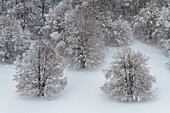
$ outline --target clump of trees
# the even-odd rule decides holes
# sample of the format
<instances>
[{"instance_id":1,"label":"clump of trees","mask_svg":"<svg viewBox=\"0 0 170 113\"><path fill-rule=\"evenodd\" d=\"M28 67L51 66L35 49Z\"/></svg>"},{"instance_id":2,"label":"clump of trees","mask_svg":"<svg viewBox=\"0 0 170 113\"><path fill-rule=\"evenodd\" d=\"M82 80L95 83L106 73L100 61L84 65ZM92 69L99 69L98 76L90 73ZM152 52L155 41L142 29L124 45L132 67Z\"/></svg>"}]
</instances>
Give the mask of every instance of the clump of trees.
<instances>
[{"instance_id":1,"label":"clump of trees","mask_svg":"<svg viewBox=\"0 0 170 113\"><path fill-rule=\"evenodd\" d=\"M156 3L154 2L147 7L141 10L137 16L135 16L135 21L133 25L133 27L134 35L145 42L149 44L155 44L161 47L164 53L167 55L169 54L169 48L170 30L169 17L170 19L170 12L169 7L158 7Z\"/></svg>"},{"instance_id":2,"label":"clump of trees","mask_svg":"<svg viewBox=\"0 0 170 113\"><path fill-rule=\"evenodd\" d=\"M168 21L169 15L169 8L164 7L160 8L157 7L155 3L151 3L147 8L143 8L139 13L136 17L135 15L135 21L133 26L134 32L135 35L143 40L144 42L149 43L160 44L161 39L167 39L168 35L169 35L168 32L170 28L169 25L169 19Z\"/></svg>"},{"instance_id":3,"label":"clump of trees","mask_svg":"<svg viewBox=\"0 0 170 113\"><path fill-rule=\"evenodd\" d=\"M132 37L136 37L149 44L158 44L166 54L170 57L170 11L168 2L165 0L90 0L63 0L58 4L53 0L51 2L46 0L17 0L13 1L5 0L1 0L0 5L0 60L4 62L12 63L18 58L15 64L17 68L17 73L14 80L17 82L17 89L21 94L29 96L43 96L47 97L52 96L64 89L67 84L67 80L63 76L64 65L60 56L62 56L68 65L73 68L90 68L102 62L104 57L104 53L103 49L105 45L122 46L130 44L133 40ZM154 82L156 82L155 78L150 75L147 65L148 57L139 52L135 52L129 48L125 47L114 56L114 61L108 69L106 69L106 83L101 87L102 91L117 100L124 101L139 101L146 100L152 97L152 86ZM50 45L40 40L37 41L30 50L26 51L30 45L30 39L35 39L40 36L51 44ZM48 13L50 7L54 8Z\"/></svg>"},{"instance_id":4,"label":"clump of trees","mask_svg":"<svg viewBox=\"0 0 170 113\"><path fill-rule=\"evenodd\" d=\"M117 54L115 54L113 58L115 60L111 63L110 67L105 70L106 71L105 75L106 79L106 82L101 88L102 91L110 96L116 100L123 101L141 101L149 99L152 97L153 90L152 89L153 83L156 82L155 78L149 74L149 69L146 65L149 58L144 55L138 51L139 52L136 52L131 49L127 47L123 47Z\"/></svg>"},{"instance_id":5,"label":"clump of trees","mask_svg":"<svg viewBox=\"0 0 170 113\"><path fill-rule=\"evenodd\" d=\"M16 87L18 91L19 92L23 95L28 96L50 97L53 96L64 89L67 84L67 79L63 77L64 66L62 60L62 59L55 51L52 47L51 45L45 43L41 40L39 39L33 46L33 47L24 54L22 55L23 59L18 58L16 62L15 62L17 73L14 77L16 77L14 79L17 83Z\"/></svg>"}]
</instances>

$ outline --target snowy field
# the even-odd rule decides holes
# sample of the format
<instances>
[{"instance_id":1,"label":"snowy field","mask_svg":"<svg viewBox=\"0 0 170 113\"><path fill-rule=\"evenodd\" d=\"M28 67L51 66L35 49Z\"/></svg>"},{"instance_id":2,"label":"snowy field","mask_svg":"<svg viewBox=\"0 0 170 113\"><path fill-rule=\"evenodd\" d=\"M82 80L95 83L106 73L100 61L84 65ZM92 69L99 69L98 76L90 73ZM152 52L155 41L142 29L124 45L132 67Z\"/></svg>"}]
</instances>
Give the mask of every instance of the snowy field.
<instances>
[{"instance_id":1,"label":"snowy field","mask_svg":"<svg viewBox=\"0 0 170 113\"><path fill-rule=\"evenodd\" d=\"M68 78L68 85L64 91L57 96L54 100L50 101L43 99L31 99L22 97L16 92L15 83L12 79L13 79L13 74L15 74L15 67L12 65L0 65L0 113L170 113L170 86L169 88L170 80L170 70L166 64L167 58L163 55L162 55L161 51L155 48L145 44L139 41L134 41L130 47L136 50L140 50L144 54L150 57L149 64L148 66L151 67L151 74L156 77L157 81L158 92L158 96L153 99L154 100L144 102L136 103L126 103L113 101L102 93L99 87L105 82L104 74L101 69L105 69L112 60L112 55L116 52L116 48L106 48L106 55L105 62L101 65L94 69L88 71L86 70L81 70L81 71L66 69L65 74Z\"/></svg>"}]
</instances>

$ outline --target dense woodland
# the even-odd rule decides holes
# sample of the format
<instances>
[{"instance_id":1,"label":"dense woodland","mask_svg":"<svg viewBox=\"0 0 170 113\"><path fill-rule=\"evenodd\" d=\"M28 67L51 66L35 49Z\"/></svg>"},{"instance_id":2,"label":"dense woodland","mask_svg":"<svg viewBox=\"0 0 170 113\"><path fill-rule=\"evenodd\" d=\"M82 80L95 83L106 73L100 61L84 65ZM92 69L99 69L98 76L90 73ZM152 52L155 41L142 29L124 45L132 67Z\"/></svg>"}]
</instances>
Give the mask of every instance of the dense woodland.
<instances>
[{"instance_id":1,"label":"dense woodland","mask_svg":"<svg viewBox=\"0 0 170 113\"><path fill-rule=\"evenodd\" d=\"M66 86L67 82L66 78L62 78L64 67L68 66L68 67L76 69L87 68L91 68L104 61L104 50L105 46L111 46L123 48L117 54L111 66L107 69L105 74L107 81L101 88L105 93L121 101L140 101L150 98L152 94L151 88L156 79L149 74L149 70L146 65L147 65L148 58L139 52L136 52L125 46L132 43L134 39L138 39L148 44L153 45L161 49L163 54L170 58L170 2L167 0L0 0L0 60L4 63L14 63L17 68L17 73L14 80L18 83L17 86L18 91L25 95L50 96L62 90ZM120 84L125 82L126 82L126 85ZM135 85L140 87L136 88Z\"/></svg>"}]
</instances>

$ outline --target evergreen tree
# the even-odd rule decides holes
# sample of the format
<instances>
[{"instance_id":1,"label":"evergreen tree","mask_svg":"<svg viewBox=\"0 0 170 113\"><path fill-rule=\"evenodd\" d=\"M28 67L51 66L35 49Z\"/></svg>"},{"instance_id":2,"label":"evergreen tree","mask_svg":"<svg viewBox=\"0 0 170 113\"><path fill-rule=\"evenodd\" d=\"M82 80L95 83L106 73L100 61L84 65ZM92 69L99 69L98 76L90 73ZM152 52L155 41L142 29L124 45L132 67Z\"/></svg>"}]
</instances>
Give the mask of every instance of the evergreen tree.
<instances>
[{"instance_id":1,"label":"evergreen tree","mask_svg":"<svg viewBox=\"0 0 170 113\"><path fill-rule=\"evenodd\" d=\"M153 91L152 90L153 82L157 82L156 81L154 77L150 75L148 67L146 67L148 59L148 57L147 57L138 51L137 53L129 48L124 47L124 48L119 51L113 58L114 58L114 62L112 62L109 68L105 70L106 72L105 76L107 81L106 82L101 88L103 92L114 98L115 100L124 101L140 101L150 99L152 96Z\"/></svg>"},{"instance_id":2,"label":"evergreen tree","mask_svg":"<svg viewBox=\"0 0 170 113\"><path fill-rule=\"evenodd\" d=\"M39 39L33 46L33 47L24 54L23 55L23 60L19 59L15 62L16 66L17 73L14 77L16 78L14 79L17 83L16 87L21 94L28 96L33 96L48 97L53 96L59 92L64 89L64 88L67 84L67 79L63 77L64 66L63 65L62 59L54 50L50 45L45 43L41 40Z\"/></svg>"}]
</instances>

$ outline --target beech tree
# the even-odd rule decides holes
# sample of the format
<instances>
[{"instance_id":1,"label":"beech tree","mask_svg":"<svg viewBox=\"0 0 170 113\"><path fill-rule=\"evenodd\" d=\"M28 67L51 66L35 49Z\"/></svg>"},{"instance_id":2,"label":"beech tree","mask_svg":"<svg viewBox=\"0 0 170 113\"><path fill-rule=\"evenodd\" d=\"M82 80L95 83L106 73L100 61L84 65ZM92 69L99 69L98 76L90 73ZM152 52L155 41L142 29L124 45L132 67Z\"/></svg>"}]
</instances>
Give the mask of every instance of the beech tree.
<instances>
[{"instance_id":1,"label":"beech tree","mask_svg":"<svg viewBox=\"0 0 170 113\"><path fill-rule=\"evenodd\" d=\"M2 16L1 18L0 16L0 60L7 63L13 63L13 61L15 61L17 56L20 55L28 49L30 44L29 37L29 32L25 31L23 31L20 25L20 22L14 19L12 19L6 16Z\"/></svg>"},{"instance_id":2,"label":"beech tree","mask_svg":"<svg viewBox=\"0 0 170 113\"><path fill-rule=\"evenodd\" d=\"M62 52L64 56L65 56L69 63L68 64L73 67L76 68L88 68L92 67L97 64L101 62L103 58L104 54L103 53L104 41L103 43L104 37L98 23L93 15L86 5L85 4L81 6L78 6L73 10L67 14L65 25L65 31L63 35L65 41L62 42L62 45L60 42L57 47L61 54Z\"/></svg>"},{"instance_id":3,"label":"beech tree","mask_svg":"<svg viewBox=\"0 0 170 113\"><path fill-rule=\"evenodd\" d=\"M136 52L127 47L123 47L113 58L115 60L111 63L110 67L105 70L106 71L105 75L106 79L106 82L101 88L102 91L112 97L113 99L121 101L141 101L146 100L151 98L153 93L152 87L154 82L156 82L155 78L149 74L149 69L146 65L149 58L144 55L138 51L139 52Z\"/></svg>"},{"instance_id":4,"label":"beech tree","mask_svg":"<svg viewBox=\"0 0 170 113\"><path fill-rule=\"evenodd\" d=\"M14 79L17 83L16 87L19 93L20 92L22 95L31 96L48 97L53 96L59 92L64 89L64 88L67 84L67 79L63 77L64 66L62 60L62 59L54 50L50 45L45 43L41 40L39 39L33 46L33 47L24 54L22 55L23 59L17 58L19 59L15 62L17 73L14 77Z\"/></svg>"}]
</instances>

